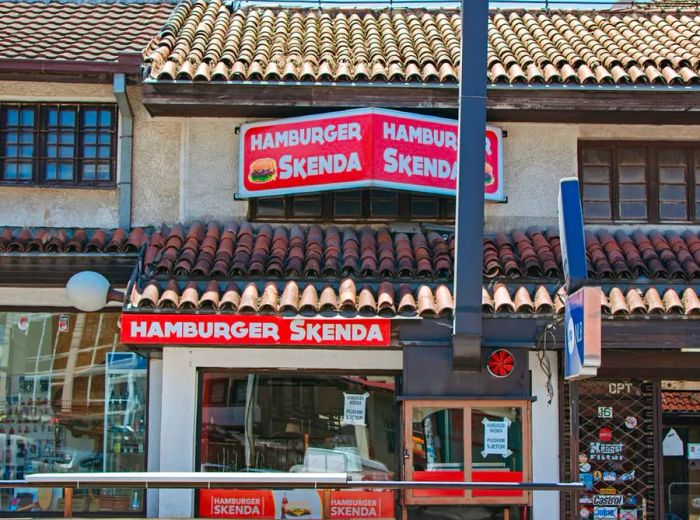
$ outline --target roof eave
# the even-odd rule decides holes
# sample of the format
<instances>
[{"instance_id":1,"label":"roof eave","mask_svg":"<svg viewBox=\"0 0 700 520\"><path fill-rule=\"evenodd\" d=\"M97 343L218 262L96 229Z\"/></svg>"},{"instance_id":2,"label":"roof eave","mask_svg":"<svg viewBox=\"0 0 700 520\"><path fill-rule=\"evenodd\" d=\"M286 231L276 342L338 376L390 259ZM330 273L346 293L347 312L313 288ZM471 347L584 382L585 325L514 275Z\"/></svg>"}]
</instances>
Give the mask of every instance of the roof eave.
<instances>
[{"instance_id":1,"label":"roof eave","mask_svg":"<svg viewBox=\"0 0 700 520\"><path fill-rule=\"evenodd\" d=\"M9 79L27 81L36 80L38 75L45 80L46 76L65 76L78 78L87 77L94 77L122 73L137 77L140 73L142 57L140 53L119 53L116 60L63 60L16 58L0 58L0 79Z\"/></svg>"}]
</instances>

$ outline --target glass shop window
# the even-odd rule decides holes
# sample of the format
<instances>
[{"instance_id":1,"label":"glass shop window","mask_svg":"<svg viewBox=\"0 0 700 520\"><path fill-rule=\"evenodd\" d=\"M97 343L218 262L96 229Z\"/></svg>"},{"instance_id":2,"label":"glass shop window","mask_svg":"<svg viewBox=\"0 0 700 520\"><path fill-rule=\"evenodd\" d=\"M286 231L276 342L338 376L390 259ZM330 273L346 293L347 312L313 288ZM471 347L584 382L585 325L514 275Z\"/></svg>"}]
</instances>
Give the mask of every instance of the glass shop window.
<instances>
[{"instance_id":1,"label":"glass shop window","mask_svg":"<svg viewBox=\"0 0 700 520\"><path fill-rule=\"evenodd\" d=\"M406 480L421 481L527 482L531 480L530 463L530 402L502 401L408 401L405 406L405 428L409 459L406 468ZM529 504L529 493L515 490L495 490L481 489L469 490L418 489L406 491L407 504Z\"/></svg>"},{"instance_id":2,"label":"glass shop window","mask_svg":"<svg viewBox=\"0 0 700 520\"><path fill-rule=\"evenodd\" d=\"M202 395L199 465L202 472L251 472L320 473L335 472L348 473L353 480L394 480L396 476L397 438L394 376L290 375L286 374L214 372L203 371L200 378ZM394 493L390 491L366 490L202 490L199 494L199 514L203 517L219 517L237 509L259 505L265 518L334 518L351 518L342 515L352 510L357 514L362 507L373 508L372 518L394 518Z\"/></svg>"},{"instance_id":3,"label":"glass shop window","mask_svg":"<svg viewBox=\"0 0 700 520\"><path fill-rule=\"evenodd\" d=\"M22 479L31 473L55 473L119 471L145 471L146 443L146 360L120 346L118 339L118 314L0 313L0 469L4 480ZM123 515L144 513L144 495L142 490L126 489L79 489L74 492L73 510L77 513L92 514L114 512ZM34 516L40 513L57 513L63 510L63 489L3 488L0 492L0 513Z\"/></svg>"}]
</instances>

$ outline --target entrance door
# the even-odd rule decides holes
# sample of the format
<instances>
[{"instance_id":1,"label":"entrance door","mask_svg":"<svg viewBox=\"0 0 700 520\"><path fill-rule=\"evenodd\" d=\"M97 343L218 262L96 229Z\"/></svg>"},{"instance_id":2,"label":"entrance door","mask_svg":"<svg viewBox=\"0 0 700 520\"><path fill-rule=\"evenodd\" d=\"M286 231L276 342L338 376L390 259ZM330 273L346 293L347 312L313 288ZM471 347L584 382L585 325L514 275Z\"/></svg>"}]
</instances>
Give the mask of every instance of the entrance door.
<instances>
[{"instance_id":1,"label":"entrance door","mask_svg":"<svg viewBox=\"0 0 700 520\"><path fill-rule=\"evenodd\" d=\"M666 497L666 520L700 520L700 392L669 391L662 394L664 408L662 442L664 481L664 489Z\"/></svg>"}]
</instances>

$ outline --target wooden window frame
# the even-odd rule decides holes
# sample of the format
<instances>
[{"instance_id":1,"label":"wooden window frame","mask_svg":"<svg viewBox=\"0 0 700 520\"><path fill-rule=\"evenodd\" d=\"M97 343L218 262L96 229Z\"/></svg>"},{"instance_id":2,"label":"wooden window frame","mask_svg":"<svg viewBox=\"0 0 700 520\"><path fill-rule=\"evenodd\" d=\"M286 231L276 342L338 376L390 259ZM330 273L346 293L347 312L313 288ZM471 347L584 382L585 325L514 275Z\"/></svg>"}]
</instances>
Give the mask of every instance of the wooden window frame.
<instances>
[{"instance_id":1,"label":"wooden window frame","mask_svg":"<svg viewBox=\"0 0 700 520\"><path fill-rule=\"evenodd\" d=\"M327 192L317 193L320 197L320 216L294 216L293 207L295 196L274 197L284 200L283 215L275 216L258 216L258 199L249 199L248 220L258 222L277 222L281 219L292 222L316 222L320 223L343 222L351 223L364 222L378 223L395 221L416 222L454 223L454 215L450 215L448 209L450 197L440 196L427 193L415 193L404 191L395 191L398 196L398 211L397 215L381 216L371 216L371 189L359 189L352 192L360 191L361 197L361 214L357 216L336 216L333 208L334 202L333 198L336 193L347 193L347 191ZM438 201L438 215L434 217L415 217L411 215L411 207L412 197L435 197ZM300 194L299 197L307 197L315 194ZM386 189L380 191L391 192L395 190Z\"/></svg>"},{"instance_id":2,"label":"wooden window frame","mask_svg":"<svg viewBox=\"0 0 700 520\"><path fill-rule=\"evenodd\" d=\"M414 459L412 442L413 424L413 412L415 408L425 407L459 409L463 410L464 452L464 481L471 481L472 473L472 442L471 421L473 408L496 407L507 407L520 408L522 412L522 451L523 473L524 481L532 482L532 406L529 400L420 400L406 400L403 404L403 431L404 453L403 478L407 481L413 481L413 463ZM404 496L406 505L532 505L532 493L528 491L523 491L522 497L473 497L471 490L465 490L463 497L414 497L413 490L407 489Z\"/></svg>"},{"instance_id":3,"label":"wooden window frame","mask_svg":"<svg viewBox=\"0 0 700 520\"><path fill-rule=\"evenodd\" d=\"M23 187L33 187L107 189L116 188L118 125L118 111L116 103L54 103L0 102L0 174L0 186ZM4 149L7 130L5 110L10 108L22 109L31 107L34 111L32 174L31 180L4 180L4 162L6 158L2 154ZM69 158L49 158L47 153L49 129L48 122L49 110L56 109L60 110L65 108L75 109L75 124L73 128L74 142L73 156ZM98 110L97 126L90 130L97 134L110 133L110 157L106 159L99 157L99 143L96 143L96 157L88 158L84 156L84 138L87 130L83 120L83 113L88 110ZM73 179L64 181L45 178L45 169L47 162L65 163L70 162L73 166ZM82 165L87 164L109 164L109 180L82 180ZM110 110L111 122L108 128L99 126L99 114L100 110Z\"/></svg>"},{"instance_id":4,"label":"wooden window frame","mask_svg":"<svg viewBox=\"0 0 700 520\"><path fill-rule=\"evenodd\" d=\"M583 200L585 182L583 176L583 152L585 148L607 148L610 152L610 193L611 219L597 219L584 216L585 223L598 224L618 224L622 223L637 224L695 224L700 223L700 212L696 212L696 204L695 187L700 178L700 168L695 167L696 155L700 149L700 141L646 140L596 140L580 139L577 146L578 176L580 182L581 196ZM645 148L647 152L646 172L647 170L646 187L647 197L646 201L647 213L647 219L621 219L619 215L619 165L617 149L621 147L632 147ZM665 148L684 148L688 157L686 176L686 190L687 220L660 219L660 185L658 155L658 151Z\"/></svg>"}]
</instances>

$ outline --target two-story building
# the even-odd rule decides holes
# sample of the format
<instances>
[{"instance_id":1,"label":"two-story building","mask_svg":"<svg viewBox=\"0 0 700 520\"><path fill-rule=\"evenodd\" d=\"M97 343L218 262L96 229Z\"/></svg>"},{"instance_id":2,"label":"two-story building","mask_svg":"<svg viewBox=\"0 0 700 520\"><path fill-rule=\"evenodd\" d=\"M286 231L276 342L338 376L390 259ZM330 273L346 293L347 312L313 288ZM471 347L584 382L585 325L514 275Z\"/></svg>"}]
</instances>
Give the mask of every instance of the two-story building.
<instances>
[{"instance_id":1,"label":"two-story building","mask_svg":"<svg viewBox=\"0 0 700 520\"><path fill-rule=\"evenodd\" d=\"M586 493L466 491L357 491L77 490L75 514L234 518L577 518L695 518L700 512L693 485L700 457L700 356L698 280L700 273L700 13L696 10L645 9L604 11L494 10L489 14L488 71L488 116L485 156L486 228L473 247L483 247L483 343L478 371L463 372L452 368L456 126L460 64L460 14L451 9L322 9L243 7L215 0L173 3L0 2L0 196L0 436L6 443L0 462L5 480L36 472L155 471L348 472L354 480L584 481ZM594 380L565 384L562 375L563 312L561 250L557 224L558 180L572 175L581 180L590 280L603 288L602 366ZM65 299L64 286L70 275L85 270L101 272L125 297L93 313L77 313ZM7 516L54 514L62 508L62 491L19 488L0 491L0 511Z\"/></svg>"}]
</instances>

